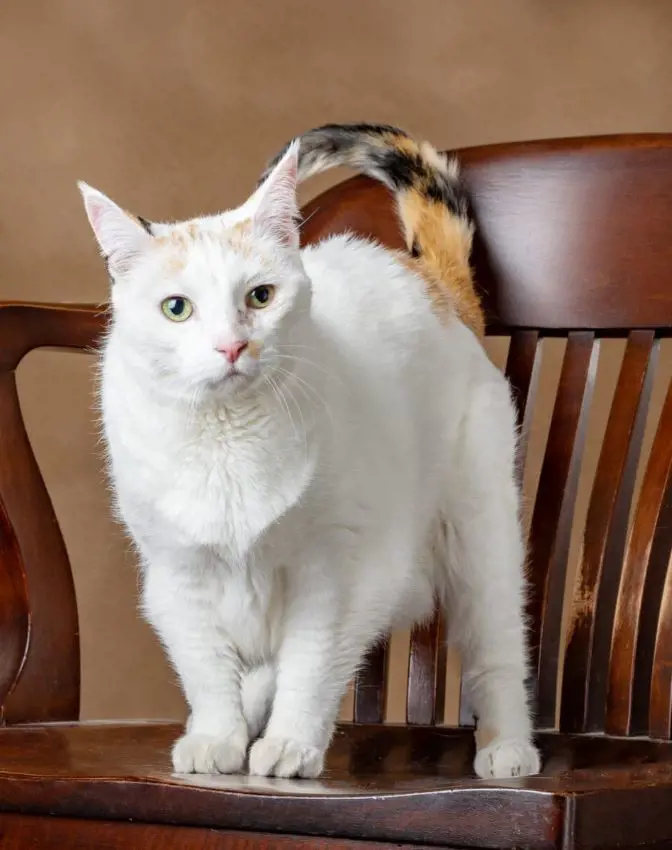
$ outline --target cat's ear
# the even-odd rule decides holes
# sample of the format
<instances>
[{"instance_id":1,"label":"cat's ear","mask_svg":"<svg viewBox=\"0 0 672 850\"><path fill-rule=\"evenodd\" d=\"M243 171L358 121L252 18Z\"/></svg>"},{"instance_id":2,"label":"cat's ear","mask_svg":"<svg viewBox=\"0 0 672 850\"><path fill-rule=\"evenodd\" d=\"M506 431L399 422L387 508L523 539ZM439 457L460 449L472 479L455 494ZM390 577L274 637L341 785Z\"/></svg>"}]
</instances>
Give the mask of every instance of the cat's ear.
<instances>
[{"instance_id":1,"label":"cat's ear","mask_svg":"<svg viewBox=\"0 0 672 850\"><path fill-rule=\"evenodd\" d=\"M135 262L147 249L151 243L151 225L143 219L135 217L129 214L102 193L79 180L78 186L82 195L87 216L111 276L122 276L130 270Z\"/></svg>"},{"instance_id":2,"label":"cat's ear","mask_svg":"<svg viewBox=\"0 0 672 850\"><path fill-rule=\"evenodd\" d=\"M283 245L292 248L299 248L299 211L297 199L297 185L300 141L295 140L289 146L286 152L255 194L257 203L253 218L254 224L262 231L267 233Z\"/></svg>"}]
</instances>

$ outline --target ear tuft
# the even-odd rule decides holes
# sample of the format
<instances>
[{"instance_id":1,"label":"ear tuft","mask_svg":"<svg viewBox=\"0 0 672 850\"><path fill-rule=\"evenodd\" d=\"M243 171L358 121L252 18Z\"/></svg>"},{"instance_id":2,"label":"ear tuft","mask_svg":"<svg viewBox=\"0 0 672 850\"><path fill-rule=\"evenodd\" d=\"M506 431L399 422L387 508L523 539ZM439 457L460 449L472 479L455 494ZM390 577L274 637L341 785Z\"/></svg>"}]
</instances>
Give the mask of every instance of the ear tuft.
<instances>
[{"instance_id":1,"label":"ear tuft","mask_svg":"<svg viewBox=\"0 0 672 850\"><path fill-rule=\"evenodd\" d=\"M255 224L261 230L266 232L283 245L294 248L299 247L299 211L297 199L297 184L300 143L298 139L292 142L281 159L255 194L258 200L253 219Z\"/></svg>"},{"instance_id":2,"label":"ear tuft","mask_svg":"<svg viewBox=\"0 0 672 850\"><path fill-rule=\"evenodd\" d=\"M91 226L103 256L107 262L110 275L114 278L122 276L128 272L137 260L151 244L151 236L147 224L143 224L144 220L135 219L105 195L82 181L78 181L78 186L83 198L85 209Z\"/></svg>"}]
</instances>

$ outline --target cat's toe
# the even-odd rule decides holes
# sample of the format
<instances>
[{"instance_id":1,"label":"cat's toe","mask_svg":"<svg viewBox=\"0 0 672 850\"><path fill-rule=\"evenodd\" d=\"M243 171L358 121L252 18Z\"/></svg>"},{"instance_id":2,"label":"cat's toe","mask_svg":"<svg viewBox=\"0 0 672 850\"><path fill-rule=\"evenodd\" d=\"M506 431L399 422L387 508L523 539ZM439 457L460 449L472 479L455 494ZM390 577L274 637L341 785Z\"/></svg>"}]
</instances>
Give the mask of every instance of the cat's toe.
<instances>
[{"instance_id":1,"label":"cat's toe","mask_svg":"<svg viewBox=\"0 0 672 850\"><path fill-rule=\"evenodd\" d=\"M241 772L245 762L247 741L239 735L233 735L222 737L199 734L186 734L179 739L173 747L172 756L174 770L179 773L202 773L209 774Z\"/></svg>"},{"instance_id":2,"label":"cat's toe","mask_svg":"<svg viewBox=\"0 0 672 850\"><path fill-rule=\"evenodd\" d=\"M305 778L315 778L322 772L324 764L324 752L314 747L308 746L292 739L280 738L262 738L254 743L250 751L249 762L249 774L260 776L274 776L284 778L298 777Z\"/></svg>"},{"instance_id":3,"label":"cat's toe","mask_svg":"<svg viewBox=\"0 0 672 850\"><path fill-rule=\"evenodd\" d=\"M480 777L486 779L493 778L500 779L529 776L539 774L541 767L540 757L536 748L529 741L513 739L498 739L477 752L474 763L475 772Z\"/></svg>"}]
</instances>

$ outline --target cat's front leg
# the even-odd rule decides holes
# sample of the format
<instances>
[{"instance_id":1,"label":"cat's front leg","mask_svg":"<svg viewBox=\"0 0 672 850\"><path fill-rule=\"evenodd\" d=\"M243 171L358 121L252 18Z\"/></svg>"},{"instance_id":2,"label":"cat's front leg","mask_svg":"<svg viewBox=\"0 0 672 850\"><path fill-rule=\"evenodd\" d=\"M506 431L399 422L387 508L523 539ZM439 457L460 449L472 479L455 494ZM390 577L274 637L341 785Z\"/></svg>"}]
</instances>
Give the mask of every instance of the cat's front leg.
<instances>
[{"instance_id":1,"label":"cat's front leg","mask_svg":"<svg viewBox=\"0 0 672 850\"><path fill-rule=\"evenodd\" d=\"M182 773L235 773L243 770L249 740L248 727L244 717L241 694L241 660L233 643L214 623L208 595L197 589L189 588L176 592L168 570L154 564L145 574L143 600L146 616L158 633L179 676L190 710L190 715L185 732L173 747L172 758L175 771Z\"/></svg>"},{"instance_id":2,"label":"cat's front leg","mask_svg":"<svg viewBox=\"0 0 672 850\"><path fill-rule=\"evenodd\" d=\"M342 697L367 646L351 634L344 641L337 619L337 602L328 591L313 591L304 583L301 593L290 604L287 614L285 635L278 654L276 690L270 717L263 737L253 744L249 758L250 774L265 776L314 778L322 772L326 752L332 737Z\"/></svg>"}]
</instances>

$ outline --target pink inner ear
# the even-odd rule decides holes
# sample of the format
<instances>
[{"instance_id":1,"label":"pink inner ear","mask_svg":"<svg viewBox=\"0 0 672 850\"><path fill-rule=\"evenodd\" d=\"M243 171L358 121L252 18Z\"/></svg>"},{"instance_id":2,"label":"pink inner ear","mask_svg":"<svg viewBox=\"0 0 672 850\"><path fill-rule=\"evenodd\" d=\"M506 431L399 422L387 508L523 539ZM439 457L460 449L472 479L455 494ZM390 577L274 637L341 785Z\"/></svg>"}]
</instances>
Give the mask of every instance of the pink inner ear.
<instances>
[{"instance_id":1,"label":"pink inner ear","mask_svg":"<svg viewBox=\"0 0 672 850\"><path fill-rule=\"evenodd\" d=\"M86 184L79 183L88 217L102 253L107 259L109 268L112 274L125 274L151 241L151 237L141 225L116 204L104 195Z\"/></svg>"},{"instance_id":2,"label":"pink inner ear","mask_svg":"<svg viewBox=\"0 0 672 850\"><path fill-rule=\"evenodd\" d=\"M96 231L100 230L101 223L104 213L104 205L100 203L97 199L91 199L87 201L87 209L92 227Z\"/></svg>"},{"instance_id":3,"label":"pink inner ear","mask_svg":"<svg viewBox=\"0 0 672 850\"><path fill-rule=\"evenodd\" d=\"M299 241L298 223L299 212L296 194L298 169L298 143L294 142L259 190L260 199L254 219L259 226L280 243L292 247L298 247Z\"/></svg>"}]
</instances>

